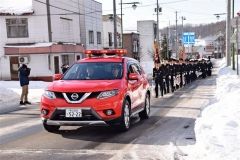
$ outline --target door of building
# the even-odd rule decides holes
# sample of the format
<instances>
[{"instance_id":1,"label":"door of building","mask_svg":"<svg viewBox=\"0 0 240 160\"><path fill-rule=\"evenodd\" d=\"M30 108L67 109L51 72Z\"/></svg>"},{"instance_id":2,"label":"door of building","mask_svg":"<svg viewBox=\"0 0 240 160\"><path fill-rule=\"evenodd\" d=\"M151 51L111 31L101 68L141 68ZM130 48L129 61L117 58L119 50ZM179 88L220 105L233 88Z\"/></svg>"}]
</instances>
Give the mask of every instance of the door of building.
<instances>
[{"instance_id":1,"label":"door of building","mask_svg":"<svg viewBox=\"0 0 240 160\"><path fill-rule=\"evenodd\" d=\"M54 56L54 68L55 74L56 74L60 73L59 66L59 56Z\"/></svg>"},{"instance_id":2,"label":"door of building","mask_svg":"<svg viewBox=\"0 0 240 160\"><path fill-rule=\"evenodd\" d=\"M18 60L18 56L12 56L14 57L10 57L10 66L11 80L18 80L19 79L18 76L18 69L20 65Z\"/></svg>"}]
</instances>

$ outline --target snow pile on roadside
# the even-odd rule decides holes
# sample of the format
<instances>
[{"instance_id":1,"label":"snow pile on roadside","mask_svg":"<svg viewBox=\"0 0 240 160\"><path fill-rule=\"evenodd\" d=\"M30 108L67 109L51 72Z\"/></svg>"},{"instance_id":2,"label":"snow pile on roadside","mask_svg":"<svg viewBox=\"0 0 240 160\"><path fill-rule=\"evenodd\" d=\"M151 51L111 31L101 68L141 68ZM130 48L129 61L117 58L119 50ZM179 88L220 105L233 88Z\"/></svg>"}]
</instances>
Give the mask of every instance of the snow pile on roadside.
<instances>
[{"instance_id":1,"label":"snow pile on roadside","mask_svg":"<svg viewBox=\"0 0 240 160\"><path fill-rule=\"evenodd\" d=\"M19 105L20 97L21 93L21 89L19 81L0 81L0 111L6 109L6 108L15 107ZM30 81L29 88L29 92L28 97L30 102L35 103L39 103L40 101L40 99L44 91L44 90L49 83L50 82L34 81Z\"/></svg>"},{"instance_id":2,"label":"snow pile on roadside","mask_svg":"<svg viewBox=\"0 0 240 160\"><path fill-rule=\"evenodd\" d=\"M201 117L196 120L195 130L196 138L196 145L194 150L193 159L198 159L211 160L215 159L222 160L235 160L240 159L240 115L240 105L239 101L240 97L240 77L236 76L236 73L232 71L230 67L224 67L219 70L219 76L217 79L217 87L216 96L217 102L205 108L202 113Z\"/></svg>"},{"instance_id":3,"label":"snow pile on roadside","mask_svg":"<svg viewBox=\"0 0 240 160\"><path fill-rule=\"evenodd\" d=\"M6 87L5 85L0 82L0 102L1 106L10 107L8 106L16 105L16 99L19 104L20 95L15 92L14 91L7 88Z\"/></svg>"}]
</instances>

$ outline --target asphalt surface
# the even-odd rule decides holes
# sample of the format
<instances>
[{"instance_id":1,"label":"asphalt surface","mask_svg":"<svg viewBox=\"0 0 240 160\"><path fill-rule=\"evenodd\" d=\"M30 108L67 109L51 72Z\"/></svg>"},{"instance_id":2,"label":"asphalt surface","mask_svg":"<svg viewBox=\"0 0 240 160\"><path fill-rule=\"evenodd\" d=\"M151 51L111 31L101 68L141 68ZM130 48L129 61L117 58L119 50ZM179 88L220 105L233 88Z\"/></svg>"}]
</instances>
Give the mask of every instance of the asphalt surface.
<instances>
[{"instance_id":1,"label":"asphalt surface","mask_svg":"<svg viewBox=\"0 0 240 160\"><path fill-rule=\"evenodd\" d=\"M41 160L45 159L52 160L68 160L72 159L95 160L114 160L127 159L125 160L154 159L164 160L172 159L176 160L188 155L181 148L187 145L191 145L195 143L194 126L195 120L200 114L202 109L214 101L214 94L215 90L216 76L213 76L203 80L198 80L173 93L171 93L160 98L152 98L151 103L151 115L150 119L141 122L137 116L132 119L132 125L130 130L124 133L120 133L112 128L107 126L70 127L61 127L59 133L48 133L43 129L40 118L38 105L32 105L24 107L20 110L4 114L0 114L0 160Z\"/></svg>"}]
</instances>

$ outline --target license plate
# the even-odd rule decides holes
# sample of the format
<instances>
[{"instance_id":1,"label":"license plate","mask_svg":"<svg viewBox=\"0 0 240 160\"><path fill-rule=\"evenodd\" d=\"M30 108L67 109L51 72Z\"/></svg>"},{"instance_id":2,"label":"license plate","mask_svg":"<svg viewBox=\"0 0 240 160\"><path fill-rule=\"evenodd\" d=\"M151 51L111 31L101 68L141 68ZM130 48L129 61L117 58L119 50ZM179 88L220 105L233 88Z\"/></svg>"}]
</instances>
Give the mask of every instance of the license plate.
<instances>
[{"instance_id":1,"label":"license plate","mask_svg":"<svg viewBox=\"0 0 240 160\"><path fill-rule=\"evenodd\" d=\"M82 110L80 109L66 109L65 114L66 117L70 118L71 117L75 118L82 117Z\"/></svg>"}]
</instances>

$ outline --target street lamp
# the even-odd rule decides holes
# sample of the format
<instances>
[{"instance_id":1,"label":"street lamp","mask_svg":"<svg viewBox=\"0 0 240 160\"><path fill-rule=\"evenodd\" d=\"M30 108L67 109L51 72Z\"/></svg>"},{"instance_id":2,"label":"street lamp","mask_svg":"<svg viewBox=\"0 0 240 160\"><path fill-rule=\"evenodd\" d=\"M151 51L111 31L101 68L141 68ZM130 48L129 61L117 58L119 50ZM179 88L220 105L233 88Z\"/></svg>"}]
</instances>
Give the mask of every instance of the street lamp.
<instances>
[{"instance_id":1,"label":"street lamp","mask_svg":"<svg viewBox=\"0 0 240 160\"><path fill-rule=\"evenodd\" d=\"M137 8L137 4L141 4L138 2L133 2L123 3L122 0L120 1L121 9L121 45L123 49L123 15L122 17L123 13L122 14L123 10L122 12L122 6L123 4L128 5L132 5L132 8L135 10Z\"/></svg>"}]
</instances>

